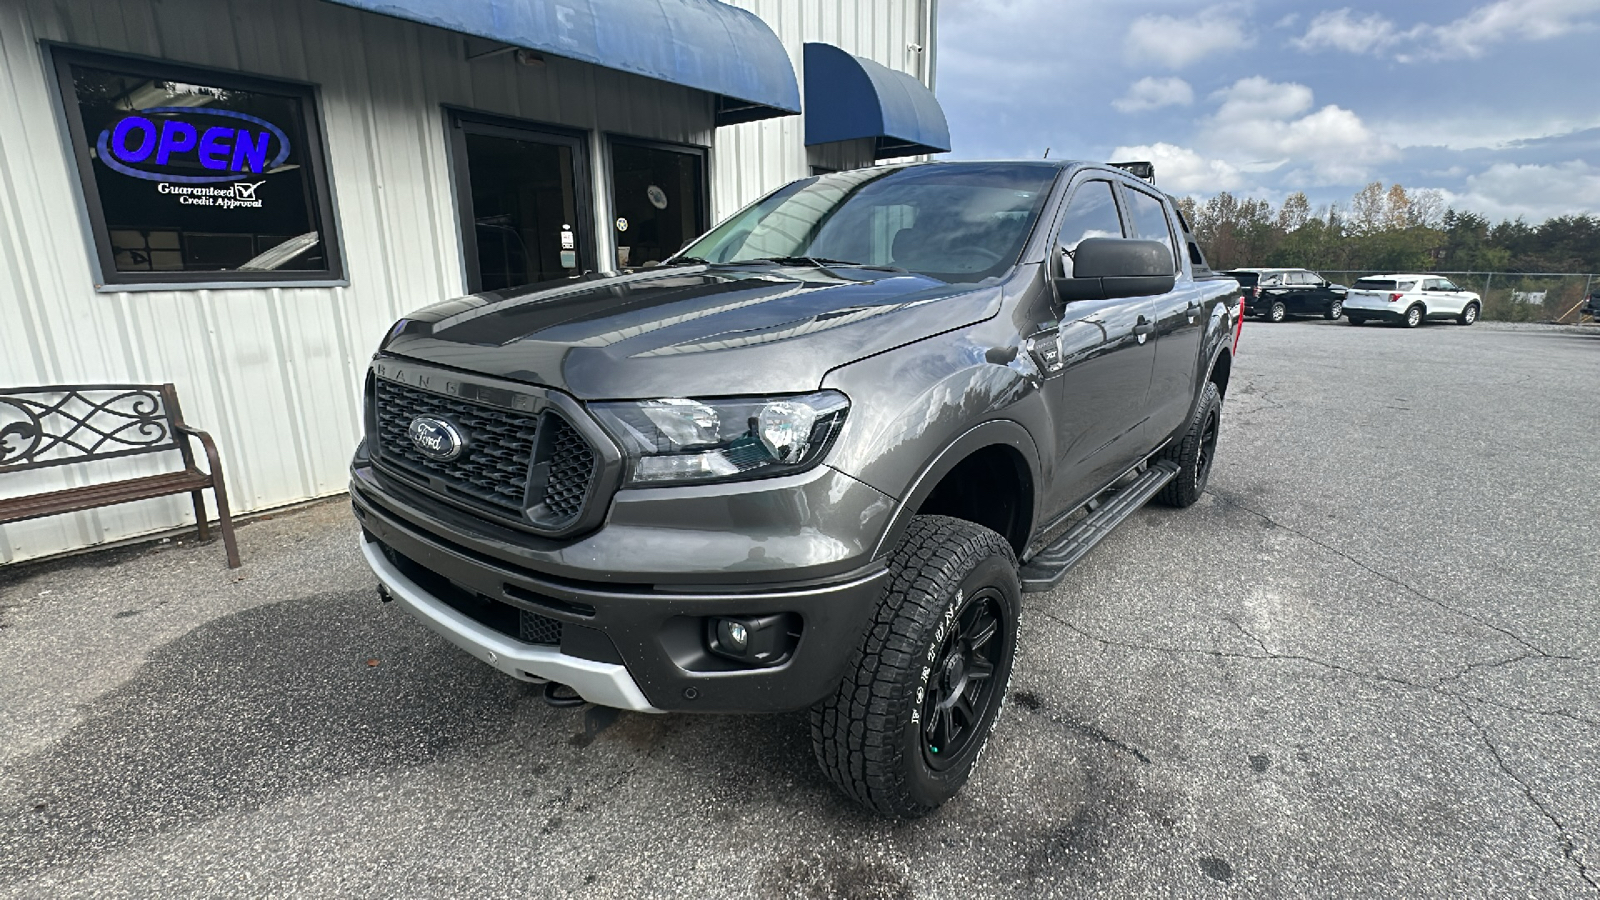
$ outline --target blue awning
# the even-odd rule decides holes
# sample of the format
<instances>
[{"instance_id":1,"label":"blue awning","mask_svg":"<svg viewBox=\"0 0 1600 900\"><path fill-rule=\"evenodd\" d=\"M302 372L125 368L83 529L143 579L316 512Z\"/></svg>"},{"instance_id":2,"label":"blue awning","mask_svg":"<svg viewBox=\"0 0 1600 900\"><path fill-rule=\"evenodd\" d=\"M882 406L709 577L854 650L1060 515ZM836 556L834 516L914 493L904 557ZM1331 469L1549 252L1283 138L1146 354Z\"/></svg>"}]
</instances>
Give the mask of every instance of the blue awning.
<instances>
[{"instance_id":1,"label":"blue awning","mask_svg":"<svg viewBox=\"0 0 1600 900\"><path fill-rule=\"evenodd\" d=\"M334 3L694 88L717 95L717 125L796 114L800 109L798 82L786 50L772 30L754 14L714 0L562 0L560 4L539 0L329 0Z\"/></svg>"},{"instance_id":2,"label":"blue awning","mask_svg":"<svg viewBox=\"0 0 1600 900\"><path fill-rule=\"evenodd\" d=\"M825 43L805 43L803 57L805 76L805 143L809 145L867 138L876 139L875 159L950 151L947 121L934 94L913 76L898 72Z\"/></svg>"}]
</instances>

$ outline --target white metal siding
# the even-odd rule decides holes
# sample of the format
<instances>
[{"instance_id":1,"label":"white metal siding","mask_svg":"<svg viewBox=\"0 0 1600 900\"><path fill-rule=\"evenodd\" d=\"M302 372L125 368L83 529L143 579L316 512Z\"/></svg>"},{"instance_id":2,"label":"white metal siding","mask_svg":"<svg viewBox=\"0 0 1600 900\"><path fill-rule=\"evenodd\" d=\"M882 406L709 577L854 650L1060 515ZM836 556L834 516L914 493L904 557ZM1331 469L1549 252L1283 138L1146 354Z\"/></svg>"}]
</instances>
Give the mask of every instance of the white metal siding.
<instances>
[{"instance_id":1,"label":"white metal siding","mask_svg":"<svg viewBox=\"0 0 1600 900\"><path fill-rule=\"evenodd\" d=\"M829 43L894 70L911 74L932 88L933 24L936 0L726 0L732 4L756 13L774 29L790 56L804 93L803 43L816 41ZM714 173L714 218L723 218L775 187L809 174L811 164L843 169L873 164L870 142L859 141L808 152L804 145L804 125L802 117L788 117L721 128L716 135L719 160Z\"/></svg>"},{"instance_id":2,"label":"white metal siding","mask_svg":"<svg viewBox=\"0 0 1600 900\"><path fill-rule=\"evenodd\" d=\"M383 331L404 312L465 290L443 107L448 105L589 130L597 247L602 260L614 257L606 183L605 132L711 146L713 217L718 219L766 191L809 172L800 116L714 130L708 94L551 56L543 67L520 66L509 53L467 63L464 38L439 30L311 0L258 3L251 0L0 0L0 227L0 385L128 381L176 383L189 421L218 438L235 513L267 508L344 490L347 461L359 434L358 394L366 362ZM348 287L98 292L92 275L93 248L60 117L60 100L41 40L316 84ZM739 0L775 28L801 76L801 46L822 39L901 71L931 77L931 66L907 45L924 44L929 0ZM174 497L0 527L0 564L192 523L188 500ZM0 497L156 471L147 458L0 476ZM826 158L850 165L850 148L833 148Z\"/></svg>"}]
</instances>

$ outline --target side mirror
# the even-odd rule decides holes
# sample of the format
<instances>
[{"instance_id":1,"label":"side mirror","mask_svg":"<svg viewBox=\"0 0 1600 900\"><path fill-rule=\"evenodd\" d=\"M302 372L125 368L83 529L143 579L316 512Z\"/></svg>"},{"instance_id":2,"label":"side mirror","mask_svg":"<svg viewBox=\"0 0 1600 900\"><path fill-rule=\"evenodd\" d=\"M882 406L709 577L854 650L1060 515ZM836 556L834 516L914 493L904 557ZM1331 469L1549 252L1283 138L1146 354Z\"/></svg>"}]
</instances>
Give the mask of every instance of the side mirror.
<instances>
[{"instance_id":1,"label":"side mirror","mask_svg":"<svg viewBox=\"0 0 1600 900\"><path fill-rule=\"evenodd\" d=\"M1073 277L1054 279L1058 297L1063 302L1098 299L1113 299L1163 294L1171 291L1176 281L1175 264L1171 246L1167 242L1110 238L1090 238L1079 242L1072 258Z\"/></svg>"}]
</instances>

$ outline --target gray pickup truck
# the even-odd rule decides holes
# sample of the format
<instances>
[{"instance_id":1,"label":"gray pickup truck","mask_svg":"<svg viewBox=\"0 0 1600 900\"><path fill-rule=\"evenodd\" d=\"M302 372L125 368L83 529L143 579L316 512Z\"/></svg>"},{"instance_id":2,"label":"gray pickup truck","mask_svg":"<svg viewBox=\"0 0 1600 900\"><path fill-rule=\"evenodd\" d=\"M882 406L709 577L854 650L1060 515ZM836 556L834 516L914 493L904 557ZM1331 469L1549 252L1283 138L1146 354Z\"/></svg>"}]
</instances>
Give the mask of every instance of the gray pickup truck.
<instances>
[{"instance_id":1,"label":"gray pickup truck","mask_svg":"<svg viewBox=\"0 0 1600 900\"><path fill-rule=\"evenodd\" d=\"M1048 590L1111 528L1150 499L1181 508L1198 499L1210 473L1243 303L1236 281L1212 274L1171 201L1146 182L1110 165L1040 161L896 164L802 179L750 205L658 268L461 297L407 315L385 335L365 382L365 438L353 458L351 494L380 590L465 651L515 678L544 685L547 698L641 711L767 712L809 709L814 752L828 776L850 797L882 813L909 818L933 810L964 785L1000 711L1017 644L1021 593Z\"/></svg>"}]
</instances>

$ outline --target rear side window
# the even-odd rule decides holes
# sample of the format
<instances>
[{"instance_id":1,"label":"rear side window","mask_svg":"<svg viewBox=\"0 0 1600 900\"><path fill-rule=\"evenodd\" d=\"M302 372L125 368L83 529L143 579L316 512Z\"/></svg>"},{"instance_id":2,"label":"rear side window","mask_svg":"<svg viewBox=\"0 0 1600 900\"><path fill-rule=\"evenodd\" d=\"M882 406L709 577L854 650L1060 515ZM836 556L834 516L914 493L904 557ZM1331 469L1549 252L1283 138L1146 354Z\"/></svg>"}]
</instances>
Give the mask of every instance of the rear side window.
<instances>
[{"instance_id":1,"label":"rear side window","mask_svg":"<svg viewBox=\"0 0 1600 900\"><path fill-rule=\"evenodd\" d=\"M1128 189L1127 193L1130 199L1130 216L1135 232L1134 236L1140 239L1160 241L1164 242L1173 249L1175 266L1180 265L1164 205L1160 199L1138 190Z\"/></svg>"},{"instance_id":2,"label":"rear side window","mask_svg":"<svg viewBox=\"0 0 1600 900\"><path fill-rule=\"evenodd\" d=\"M1402 292L1409 292L1416 288L1417 283L1414 281L1402 281L1398 283L1398 290Z\"/></svg>"},{"instance_id":3,"label":"rear side window","mask_svg":"<svg viewBox=\"0 0 1600 900\"><path fill-rule=\"evenodd\" d=\"M1397 289L1397 281L1386 279L1363 278L1356 281L1354 285L1354 289L1361 290L1384 291L1392 291Z\"/></svg>"},{"instance_id":4,"label":"rear side window","mask_svg":"<svg viewBox=\"0 0 1600 900\"><path fill-rule=\"evenodd\" d=\"M1071 253L1083 239L1102 237L1120 238L1124 237L1110 182L1096 180L1083 183L1074 192L1064 215L1058 235L1059 248ZM1070 277L1071 258L1067 257L1063 259L1064 274Z\"/></svg>"},{"instance_id":5,"label":"rear side window","mask_svg":"<svg viewBox=\"0 0 1600 900\"><path fill-rule=\"evenodd\" d=\"M1242 287L1253 287L1260 281L1260 277L1259 273L1253 272L1231 272L1227 274L1234 278Z\"/></svg>"}]
</instances>

